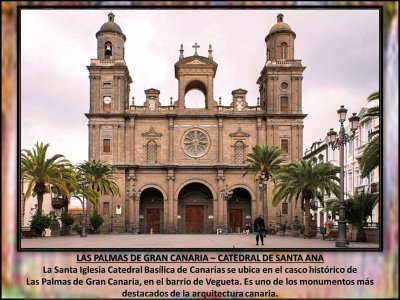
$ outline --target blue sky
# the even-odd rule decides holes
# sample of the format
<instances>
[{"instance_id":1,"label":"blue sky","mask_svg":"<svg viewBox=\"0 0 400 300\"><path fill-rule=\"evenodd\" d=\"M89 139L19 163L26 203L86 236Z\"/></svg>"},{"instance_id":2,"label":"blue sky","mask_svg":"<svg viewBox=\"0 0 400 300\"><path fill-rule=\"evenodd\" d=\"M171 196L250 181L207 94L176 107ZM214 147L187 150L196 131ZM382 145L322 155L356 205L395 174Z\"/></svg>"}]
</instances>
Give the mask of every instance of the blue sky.
<instances>
[{"instance_id":1,"label":"blue sky","mask_svg":"<svg viewBox=\"0 0 400 300\"><path fill-rule=\"evenodd\" d=\"M214 61L219 64L214 83L214 96L216 101L221 96L223 105L229 105L231 101L231 91L240 88L248 90L247 98L250 105L255 105L258 94L257 78L265 62L265 37L274 24L278 13L284 13L284 22L288 23L296 34L295 47L295 59L301 59L306 69L303 75L303 112L309 114L304 123L304 151L314 140L324 137L329 128L338 126L336 110L343 104L349 109L349 115L367 104L366 96L379 89L379 14L377 9L325 9L235 10L114 10L115 22L119 24L127 38L125 46L125 58L133 80L130 98L135 97L136 104L143 104L146 89L155 88L161 91L160 98L162 104L168 105L170 97L177 98L178 85L174 75L174 64L178 60L180 44L184 46L184 55L188 56L194 53L192 46L196 41L200 46L198 55L207 56L208 45L212 44ZM83 115L89 110L89 81L86 67L96 55L97 40L94 36L105 21L110 10L22 10L21 23L21 148L32 148L36 141L50 143L50 154L62 153L75 164L87 159L88 147L87 118Z\"/></svg>"}]
</instances>

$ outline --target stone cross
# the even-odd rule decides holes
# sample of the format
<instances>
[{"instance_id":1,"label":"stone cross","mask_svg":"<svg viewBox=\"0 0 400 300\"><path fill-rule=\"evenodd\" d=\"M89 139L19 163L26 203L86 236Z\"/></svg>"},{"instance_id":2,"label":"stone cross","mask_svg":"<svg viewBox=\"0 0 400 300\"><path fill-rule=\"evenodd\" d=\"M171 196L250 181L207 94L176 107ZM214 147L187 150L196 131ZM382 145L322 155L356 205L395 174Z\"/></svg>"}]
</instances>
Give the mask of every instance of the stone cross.
<instances>
[{"instance_id":1,"label":"stone cross","mask_svg":"<svg viewBox=\"0 0 400 300\"><path fill-rule=\"evenodd\" d=\"M199 44L198 46L196 41L195 45L191 46L194 48L195 48L195 52L194 55L198 55L197 52L197 48L200 48Z\"/></svg>"}]
</instances>

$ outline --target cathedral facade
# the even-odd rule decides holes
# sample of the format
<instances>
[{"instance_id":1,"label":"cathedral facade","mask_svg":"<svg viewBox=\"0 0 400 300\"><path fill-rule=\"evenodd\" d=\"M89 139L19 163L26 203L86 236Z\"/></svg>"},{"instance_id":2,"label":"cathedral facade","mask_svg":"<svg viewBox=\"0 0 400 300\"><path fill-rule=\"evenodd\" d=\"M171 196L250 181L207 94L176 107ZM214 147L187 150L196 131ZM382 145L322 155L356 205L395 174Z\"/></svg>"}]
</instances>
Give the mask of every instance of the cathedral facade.
<instances>
[{"instance_id":1,"label":"cathedral facade","mask_svg":"<svg viewBox=\"0 0 400 300\"><path fill-rule=\"evenodd\" d=\"M232 91L232 104L226 107L214 99L213 88L218 65L213 59L211 45L207 57L199 55L195 43L193 56L184 57L182 45L178 61L174 65L175 77L178 81L178 99L169 99L169 105L161 105L159 89L151 88L145 90L145 105L130 104L129 99L131 77L124 58L126 38L120 27L114 20L115 16L110 12L108 19L96 34L97 42L97 58L93 59L88 67L90 82L90 110L87 114L89 131L89 158L104 161L117 167L116 177L120 190L120 196L103 195L97 211L106 219L101 231L153 233L214 233L220 230L227 232L239 232L258 215L262 214L263 206L257 181L250 175L242 177L246 156L256 144L276 145L285 151L285 160L290 161L303 157L303 120L306 116L302 111L302 74L304 70L300 60L294 60L294 41L296 36L288 24L283 22L283 15L279 14L276 23L266 37L266 58L258 81L260 96L255 106L248 105L246 97L247 91L241 88ZM292 202L273 207L271 203L273 184L268 182L268 193L264 205L268 205L267 223L274 225L287 220L290 226L295 216L301 216L301 209ZM201 91L204 96L204 108L185 108L185 97L192 90Z\"/></svg>"}]
</instances>

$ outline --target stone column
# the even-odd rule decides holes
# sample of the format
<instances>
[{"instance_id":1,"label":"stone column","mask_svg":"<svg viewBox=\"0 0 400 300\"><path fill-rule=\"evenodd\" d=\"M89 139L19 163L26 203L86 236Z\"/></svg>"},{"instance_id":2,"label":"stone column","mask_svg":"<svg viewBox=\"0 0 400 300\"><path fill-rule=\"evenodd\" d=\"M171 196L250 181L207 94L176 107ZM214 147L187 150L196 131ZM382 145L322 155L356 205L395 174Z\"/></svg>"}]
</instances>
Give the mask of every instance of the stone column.
<instances>
[{"instance_id":1,"label":"stone column","mask_svg":"<svg viewBox=\"0 0 400 300\"><path fill-rule=\"evenodd\" d=\"M218 120L218 163L222 163L223 161L223 120L224 119L220 118Z\"/></svg>"},{"instance_id":2,"label":"stone column","mask_svg":"<svg viewBox=\"0 0 400 300\"><path fill-rule=\"evenodd\" d=\"M102 145L101 136L101 126L100 123L97 127L96 125L96 140L94 142L98 147L97 151L95 151L95 159L99 160L100 159L100 155L102 148L101 150Z\"/></svg>"},{"instance_id":3,"label":"stone column","mask_svg":"<svg viewBox=\"0 0 400 300\"><path fill-rule=\"evenodd\" d=\"M103 101L100 96L100 76L98 75L93 75L94 86L93 87L93 102L94 112L101 112L102 110L101 106Z\"/></svg>"},{"instance_id":4,"label":"stone column","mask_svg":"<svg viewBox=\"0 0 400 300\"><path fill-rule=\"evenodd\" d=\"M223 229L225 226L224 220L225 220L224 204L224 200L222 196L221 197L221 192L224 188L224 184L225 178L222 174L223 174L223 170L218 170L217 181L217 205L217 215L216 213L217 218L216 223L217 223L217 227Z\"/></svg>"},{"instance_id":5,"label":"stone column","mask_svg":"<svg viewBox=\"0 0 400 300\"><path fill-rule=\"evenodd\" d=\"M261 140L262 130L262 122L261 117L257 117L257 123L256 127L257 135L257 143L259 146L262 142Z\"/></svg>"},{"instance_id":6,"label":"stone column","mask_svg":"<svg viewBox=\"0 0 400 300\"><path fill-rule=\"evenodd\" d=\"M112 146L111 144L112 153L113 163L117 163L118 161L118 129L118 125L113 125Z\"/></svg>"},{"instance_id":7,"label":"stone column","mask_svg":"<svg viewBox=\"0 0 400 300\"><path fill-rule=\"evenodd\" d=\"M169 162L171 162L172 163L174 159L173 160L174 148L174 120L171 116L169 119L169 123L168 127L169 131L169 144L168 148L169 158Z\"/></svg>"},{"instance_id":8,"label":"stone column","mask_svg":"<svg viewBox=\"0 0 400 300\"><path fill-rule=\"evenodd\" d=\"M93 140L93 135L94 125L89 122L88 127L88 137L89 151L88 156L89 162L92 158L93 160L93 149L94 145Z\"/></svg>"},{"instance_id":9,"label":"stone column","mask_svg":"<svg viewBox=\"0 0 400 300\"><path fill-rule=\"evenodd\" d=\"M167 219L165 225L166 233L175 233L176 229L174 219L175 214L174 205L174 182L175 178L173 172L173 170L168 170L167 181L167 189L168 187L167 194L167 199L165 207L167 211L167 215L166 213Z\"/></svg>"},{"instance_id":10,"label":"stone column","mask_svg":"<svg viewBox=\"0 0 400 300\"><path fill-rule=\"evenodd\" d=\"M131 135L130 142L130 160L131 164L135 164L135 151L136 153L135 144L135 120L133 116L130 120L129 133L130 137Z\"/></svg>"},{"instance_id":11,"label":"stone column","mask_svg":"<svg viewBox=\"0 0 400 300\"><path fill-rule=\"evenodd\" d=\"M130 163L131 145L131 137L130 135L131 127L128 122L130 121L126 121L124 125L124 149L125 149L123 157L124 158L124 162L125 164L129 164Z\"/></svg>"}]
</instances>

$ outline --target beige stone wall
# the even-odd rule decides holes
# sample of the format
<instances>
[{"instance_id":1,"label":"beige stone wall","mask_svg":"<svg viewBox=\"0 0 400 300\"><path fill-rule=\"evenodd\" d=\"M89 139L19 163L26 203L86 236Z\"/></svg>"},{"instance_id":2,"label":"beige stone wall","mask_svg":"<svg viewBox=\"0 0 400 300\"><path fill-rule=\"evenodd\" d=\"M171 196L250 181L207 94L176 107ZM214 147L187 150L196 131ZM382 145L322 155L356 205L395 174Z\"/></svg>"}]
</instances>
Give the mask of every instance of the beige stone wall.
<instances>
[{"instance_id":1,"label":"beige stone wall","mask_svg":"<svg viewBox=\"0 0 400 300\"><path fill-rule=\"evenodd\" d=\"M103 202L109 202L112 213L105 216L106 223L101 230L106 232L112 229L119 232L125 231L140 223L147 230L140 201L132 199L132 189L144 191L154 188L161 193L163 201L153 206L161 205L162 232L184 232L182 214L185 205L196 205L195 198L182 201L180 192L191 183L208 191L202 199L205 210L204 232L213 232L229 223L231 206L220 194L224 188L243 192L246 198L239 207L251 212L251 222L263 209L258 186L251 175L243 177L242 164L236 164L234 144L239 141L244 143L244 157L249 153L254 145L261 144L281 146L281 139L289 139L289 152L285 157L289 162L303 156L303 124L301 79L304 68L300 61L266 64L257 82L260 86L260 106L248 107L246 100L247 91L239 89L232 92L233 98L231 106L222 108L213 98L213 81L216 74L217 65L212 59L195 55L180 59L175 66L175 76L178 81L178 101L172 106L160 106L158 99L159 91L154 89L146 90L146 105L128 107L129 85L131 81L128 69L123 58L104 60L102 54L103 49L99 49L98 57L88 66L90 82L89 138L89 159L99 159L114 165L118 168L117 178L121 196L102 196L99 210L102 214ZM208 139L207 151L197 158L183 150L183 138L187 132L194 129L201 131ZM297 214L301 220L300 208L293 201L289 206L289 214L279 218L281 207L272 207L273 185L269 183L266 201L268 208L268 223L274 224L279 221L291 223ZM290 33L273 34L267 42L272 59L279 59L281 42L286 42L288 46L288 60L294 60L294 34ZM186 109L184 105L185 93L194 88L203 90L207 104L205 109ZM116 46L115 53L119 55L125 44L122 35L115 36L111 34L98 36L98 47L102 47L107 37ZM154 162L148 162L148 142L155 142L157 155ZM103 99L107 95L112 99L110 112L103 112ZM281 112L281 96L289 98L289 108L287 112ZM111 153L103 153L103 139L111 139ZM154 109L149 107L150 95L157 99ZM122 208L122 215L115 215L115 208L119 204ZM239 95L245 100L242 105L236 106ZM282 88L281 82L287 82L288 88Z\"/></svg>"}]
</instances>

